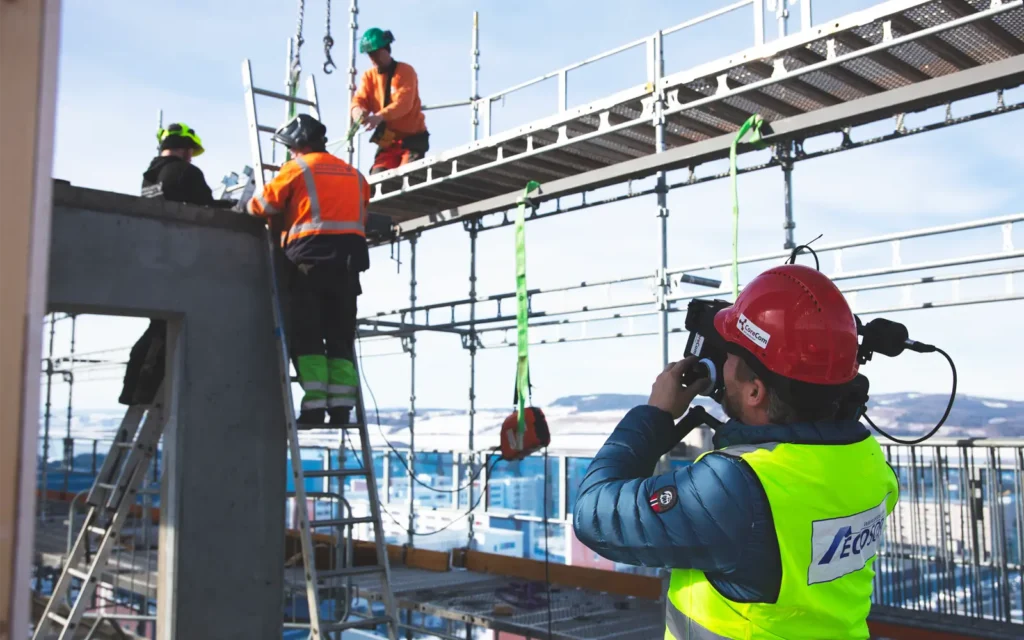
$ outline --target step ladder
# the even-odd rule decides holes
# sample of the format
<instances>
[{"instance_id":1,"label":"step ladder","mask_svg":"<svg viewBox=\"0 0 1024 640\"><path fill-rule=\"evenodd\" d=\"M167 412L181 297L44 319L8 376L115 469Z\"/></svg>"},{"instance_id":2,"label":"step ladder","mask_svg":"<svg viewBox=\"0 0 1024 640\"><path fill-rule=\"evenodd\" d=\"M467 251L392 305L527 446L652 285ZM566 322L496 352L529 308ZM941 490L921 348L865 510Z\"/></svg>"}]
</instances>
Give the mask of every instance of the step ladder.
<instances>
[{"instance_id":1,"label":"step ladder","mask_svg":"<svg viewBox=\"0 0 1024 640\"><path fill-rule=\"evenodd\" d=\"M70 640L74 638L118 539L120 532L129 516L138 490L146 475L167 421L164 405L163 386L157 392L153 405L131 405L126 412L113 443L86 499L89 510L70 554L34 632L33 640L52 638ZM81 584L67 617L57 614L71 592L73 580Z\"/></svg>"},{"instance_id":2,"label":"step ladder","mask_svg":"<svg viewBox=\"0 0 1024 640\"><path fill-rule=\"evenodd\" d=\"M310 115L319 120L320 118L315 79L311 74L306 80L306 98L254 87L250 62L247 58L243 63L243 82L248 122L248 127L254 174L252 181L256 189L261 190L268 179L267 172L272 176L279 170L281 165L276 163L276 149L278 143L272 142L272 155L271 162L264 162L260 134L265 133L273 134L276 128L292 117L296 111L296 105L306 106ZM260 124L257 115L256 96L268 97L283 102L286 106L283 120L276 122L276 126Z\"/></svg>"},{"instance_id":3,"label":"step ladder","mask_svg":"<svg viewBox=\"0 0 1024 640\"><path fill-rule=\"evenodd\" d=\"M383 526L361 385L356 395L356 423L343 426L342 433L356 432L361 442L361 469L303 470L299 434L292 393L291 361L286 340L287 333L284 326L277 265L280 253L268 224L265 234L270 272L272 304L280 371L280 382L299 522L299 530L310 620L310 640L341 637L341 632L350 629L370 629L386 624L390 640L398 640L398 615L391 587L391 575ZM364 517L339 517L321 520L310 520L305 483L307 478L335 478L342 484L347 477L365 477L371 515ZM333 531L339 542L343 540L347 529L360 524L372 524L377 561L376 565L341 567L319 573L316 567L312 534ZM351 578L375 574L379 576L385 612L383 616L364 617L329 621L321 618L321 590L338 588L334 584L321 585L321 581L344 580L346 584L346 597L351 599L355 592L351 583ZM307 78L308 99L292 98L285 94L253 87L250 63L247 59L243 64L243 79L245 88L249 131L255 169L253 182L259 190L264 187L266 171L275 174L281 167L263 161L259 133L273 132L275 128L259 125L254 97L260 95L308 106L313 117L319 117L315 84L312 77ZM358 377L360 368L357 356L353 352L353 362ZM324 424L323 429L338 429L337 425ZM339 500L340 516L343 503Z\"/></svg>"}]
</instances>

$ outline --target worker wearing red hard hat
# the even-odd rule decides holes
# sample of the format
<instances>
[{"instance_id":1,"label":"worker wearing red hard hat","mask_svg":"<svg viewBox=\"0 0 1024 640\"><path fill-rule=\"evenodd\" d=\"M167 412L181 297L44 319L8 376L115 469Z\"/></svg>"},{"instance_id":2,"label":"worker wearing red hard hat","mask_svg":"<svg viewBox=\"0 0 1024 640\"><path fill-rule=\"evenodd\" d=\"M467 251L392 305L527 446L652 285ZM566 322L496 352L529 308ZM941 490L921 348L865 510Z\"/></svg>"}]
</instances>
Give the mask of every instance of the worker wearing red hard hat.
<instances>
[{"instance_id":1,"label":"worker wearing red hard hat","mask_svg":"<svg viewBox=\"0 0 1024 640\"><path fill-rule=\"evenodd\" d=\"M898 481L875 438L859 421L836 418L843 387L858 375L856 319L840 291L824 274L802 265L786 265L766 270L747 285L732 305L716 313L713 326L728 346L722 405L730 420L715 430L714 449L687 466L652 478L656 463L685 436L674 425L709 381L705 378L684 387L682 377L696 361L693 357L671 364L655 381L648 404L630 410L595 457L580 488L574 511L574 530L579 540L604 557L626 564L671 568L664 637L678 640L735 638L840 639L869 637L866 620L871 604L874 558L883 536L885 519L898 501Z\"/></svg>"}]
</instances>

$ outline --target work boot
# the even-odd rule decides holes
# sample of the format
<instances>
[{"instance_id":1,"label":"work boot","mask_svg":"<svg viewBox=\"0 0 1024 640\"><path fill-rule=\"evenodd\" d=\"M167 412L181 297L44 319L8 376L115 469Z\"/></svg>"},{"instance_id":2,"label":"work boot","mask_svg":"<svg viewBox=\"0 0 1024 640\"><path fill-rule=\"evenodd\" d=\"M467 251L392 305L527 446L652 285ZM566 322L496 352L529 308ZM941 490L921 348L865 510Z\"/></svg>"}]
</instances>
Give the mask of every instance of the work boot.
<instances>
[{"instance_id":1,"label":"work boot","mask_svg":"<svg viewBox=\"0 0 1024 640\"><path fill-rule=\"evenodd\" d=\"M301 411L297 419L298 427L307 429L319 427L325 424L326 410L322 409L309 409Z\"/></svg>"},{"instance_id":2,"label":"work boot","mask_svg":"<svg viewBox=\"0 0 1024 640\"><path fill-rule=\"evenodd\" d=\"M330 417L329 424L334 425L346 425L350 423L351 407L335 407L328 410L329 416Z\"/></svg>"}]
</instances>

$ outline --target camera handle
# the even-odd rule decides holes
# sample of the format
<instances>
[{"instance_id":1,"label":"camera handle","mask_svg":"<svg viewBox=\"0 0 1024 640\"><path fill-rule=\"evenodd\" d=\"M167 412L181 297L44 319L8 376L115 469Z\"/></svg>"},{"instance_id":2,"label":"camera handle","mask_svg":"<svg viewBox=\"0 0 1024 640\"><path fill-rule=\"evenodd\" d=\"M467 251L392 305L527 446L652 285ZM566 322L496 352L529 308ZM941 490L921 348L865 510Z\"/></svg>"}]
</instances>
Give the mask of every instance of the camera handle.
<instances>
[{"instance_id":1,"label":"camera handle","mask_svg":"<svg viewBox=\"0 0 1024 640\"><path fill-rule=\"evenodd\" d=\"M688 432L695 428L705 425L713 429L723 425L722 421L715 418L706 411L703 406L698 405L690 408L686 414L677 422L676 426L681 430Z\"/></svg>"}]
</instances>

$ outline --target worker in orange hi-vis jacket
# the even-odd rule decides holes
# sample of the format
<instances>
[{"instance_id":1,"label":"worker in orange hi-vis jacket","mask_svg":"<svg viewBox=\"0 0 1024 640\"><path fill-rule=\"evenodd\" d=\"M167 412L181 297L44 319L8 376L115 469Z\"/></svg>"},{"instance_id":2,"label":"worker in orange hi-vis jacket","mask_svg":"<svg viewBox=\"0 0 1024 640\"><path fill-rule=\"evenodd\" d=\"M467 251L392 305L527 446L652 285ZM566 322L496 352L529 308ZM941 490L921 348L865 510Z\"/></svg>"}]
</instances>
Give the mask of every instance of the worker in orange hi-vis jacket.
<instances>
[{"instance_id":1,"label":"worker in orange hi-vis jacket","mask_svg":"<svg viewBox=\"0 0 1024 640\"><path fill-rule=\"evenodd\" d=\"M289 286L291 314L289 320L289 346L304 393L298 423L307 427L321 426L329 413L331 425L348 423L357 398L359 378L353 362L357 317L357 298L361 291L358 275L369 268L369 255L365 229L370 187L361 173L349 164L326 151L326 126L307 114L300 114L274 132L274 139L287 147L293 156L259 194L254 195L246 205L248 213L261 217L280 216L280 227L284 229L282 244L290 265Z\"/></svg>"},{"instance_id":2,"label":"worker in orange hi-vis jacket","mask_svg":"<svg viewBox=\"0 0 1024 640\"><path fill-rule=\"evenodd\" d=\"M367 130L375 130L370 141L379 145L370 174L392 169L423 158L429 148L429 138L418 90L418 80L416 72L410 64L395 60L391 54L391 44L395 39L391 32L372 27L364 33L360 42L360 52L368 54L374 65L363 74L360 86L353 99L351 117L354 122L361 122Z\"/></svg>"}]
</instances>

